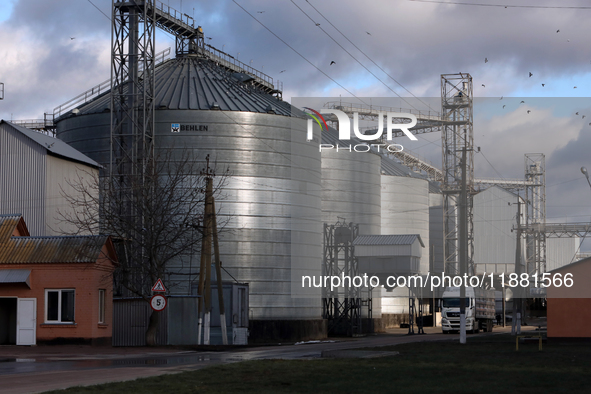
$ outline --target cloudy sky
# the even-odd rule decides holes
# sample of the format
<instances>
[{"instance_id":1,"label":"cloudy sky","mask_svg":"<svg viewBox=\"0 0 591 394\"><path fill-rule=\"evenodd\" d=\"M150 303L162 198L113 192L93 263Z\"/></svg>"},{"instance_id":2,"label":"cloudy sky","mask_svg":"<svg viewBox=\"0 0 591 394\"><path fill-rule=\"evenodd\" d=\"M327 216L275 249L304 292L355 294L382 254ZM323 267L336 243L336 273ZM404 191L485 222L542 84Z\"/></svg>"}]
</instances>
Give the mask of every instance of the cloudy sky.
<instances>
[{"instance_id":1,"label":"cloudy sky","mask_svg":"<svg viewBox=\"0 0 591 394\"><path fill-rule=\"evenodd\" d=\"M284 98L318 96L350 101L368 97L394 97L402 108L407 104L400 97L433 97L436 104L440 93L440 75L463 72L472 74L476 98L474 137L482 152L476 155L476 177L523 179L525 152L546 154L548 220L555 222L582 222L591 219L591 190L580 170L581 165L591 169L591 45L591 4L583 0L542 0L457 2L397 0L366 1L330 0L220 0L214 1L162 0L166 4L193 17L203 27L208 43L251 65L283 83ZM0 118L17 120L37 118L78 94L108 79L110 71L111 0L5 0L0 3L0 82L4 83L4 100L0 102ZM418 137L419 141L403 145L440 167L441 135L434 133ZM157 52L174 45L171 35L158 33Z\"/></svg>"}]
</instances>

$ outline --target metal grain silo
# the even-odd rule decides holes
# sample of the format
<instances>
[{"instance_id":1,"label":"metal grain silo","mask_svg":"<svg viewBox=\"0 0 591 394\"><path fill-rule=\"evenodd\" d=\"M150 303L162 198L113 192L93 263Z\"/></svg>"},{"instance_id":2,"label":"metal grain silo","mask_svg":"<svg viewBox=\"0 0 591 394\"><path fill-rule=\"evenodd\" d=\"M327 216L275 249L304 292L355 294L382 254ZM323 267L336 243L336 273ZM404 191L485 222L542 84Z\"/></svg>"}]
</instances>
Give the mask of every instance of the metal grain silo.
<instances>
[{"instance_id":1,"label":"metal grain silo","mask_svg":"<svg viewBox=\"0 0 591 394\"><path fill-rule=\"evenodd\" d=\"M393 160L382 156L381 169L381 235L419 234L425 244L420 263L420 273L426 275L429 270L429 235L429 183L427 179Z\"/></svg>"},{"instance_id":2,"label":"metal grain silo","mask_svg":"<svg viewBox=\"0 0 591 394\"><path fill-rule=\"evenodd\" d=\"M424 275L429 271L429 188L428 180L401 164L383 155L381 163L381 235L419 234L425 245L421 256L419 272ZM383 289L381 295L383 319L386 326L396 325L402 322L406 322L409 305L409 292L407 287L398 287L387 291ZM396 271L390 274L397 276Z\"/></svg>"},{"instance_id":3,"label":"metal grain silo","mask_svg":"<svg viewBox=\"0 0 591 394\"><path fill-rule=\"evenodd\" d=\"M350 142L340 141L336 130L330 128L322 132L322 144L333 145L335 149L323 149L321 154L322 170L322 222L331 225L338 221L359 224L359 235L380 235L380 155L372 151L365 152L363 146L357 151L352 147L364 142L353 138ZM373 289L371 297L373 298L372 309L372 318L378 320L381 316L381 301L379 297L379 289ZM370 297L366 289L362 289L362 298ZM362 308L362 317L367 317L367 310Z\"/></svg>"},{"instance_id":4,"label":"metal grain silo","mask_svg":"<svg viewBox=\"0 0 591 394\"><path fill-rule=\"evenodd\" d=\"M252 337L264 332L269 339L271 331L277 338L292 339L316 337L326 335L323 331L320 288L308 291L307 298L295 298L293 292L300 274L319 275L321 270L322 243L320 179L321 172L320 155L317 147L306 142L306 121L291 116L292 106L271 94L272 82L268 77L220 60L221 52L208 57L186 56L167 61L156 68L155 131L155 149L172 152L173 158L191 150L200 163L208 153L219 169L229 168L232 173L216 205L220 222L227 219L226 232L219 235L223 266L228 273L223 279L250 283L250 313ZM104 165L109 162L109 127L110 121L109 98L106 94L78 108L78 114L66 114L57 123L57 136ZM177 292L187 294L191 291L188 281L186 286L177 287ZM193 275L200 259L196 253L193 257Z\"/></svg>"},{"instance_id":5,"label":"metal grain silo","mask_svg":"<svg viewBox=\"0 0 591 394\"><path fill-rule=\"evenodd\" d=\"M357 152L347 147L362 141L347 143L338 140L335 129L330 129L322 134L322 143L345 147L340 149L323 149L321 154L322 164L322 222L330 224L336 223L339 219L359 224L359 235L380 235L380 155L373 152Z\"/></svg>"}]
</instances>

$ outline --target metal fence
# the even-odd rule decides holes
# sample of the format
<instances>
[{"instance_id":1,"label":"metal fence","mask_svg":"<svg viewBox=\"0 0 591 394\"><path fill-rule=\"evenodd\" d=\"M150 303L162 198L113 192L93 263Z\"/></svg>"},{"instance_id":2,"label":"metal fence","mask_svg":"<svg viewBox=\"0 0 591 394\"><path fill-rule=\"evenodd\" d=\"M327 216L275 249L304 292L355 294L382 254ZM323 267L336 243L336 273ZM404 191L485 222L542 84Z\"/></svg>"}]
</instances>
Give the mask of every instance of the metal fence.
<instances>
[{"instance_id":1,"label":"metal fence","mask_svg":"<svg viewBox=\"0 0 591 394\"><path fill-rule=\"evenodd\" d=\"M146 346L145 335L152 310L148 302L140 298L113 298L113 329L112 346ZM167 332L168 324L167 313L163 312L160 319L159 328L156 338L156 345L167 345Z\"/></svg>"}]
</instances>

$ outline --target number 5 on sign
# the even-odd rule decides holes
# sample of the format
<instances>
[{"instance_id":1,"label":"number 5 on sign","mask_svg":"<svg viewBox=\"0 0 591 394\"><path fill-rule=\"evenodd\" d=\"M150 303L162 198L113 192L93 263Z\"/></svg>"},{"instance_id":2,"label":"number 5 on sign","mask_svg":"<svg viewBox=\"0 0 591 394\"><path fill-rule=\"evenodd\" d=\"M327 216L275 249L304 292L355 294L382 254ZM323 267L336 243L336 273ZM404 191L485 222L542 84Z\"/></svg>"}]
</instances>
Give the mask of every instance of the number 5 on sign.
<instances>
[{"instance_id":1,"label":"number 5 on sign","mask_svg":"<svg viewBox=\"0 0 591 394\"><path fill-rule=\"evenodd\" d=\"M166 298L159 294L153 296L150 301L151 308L155 311L160 311L164 310L167 304Z\"/></svg>"}]
</instances>

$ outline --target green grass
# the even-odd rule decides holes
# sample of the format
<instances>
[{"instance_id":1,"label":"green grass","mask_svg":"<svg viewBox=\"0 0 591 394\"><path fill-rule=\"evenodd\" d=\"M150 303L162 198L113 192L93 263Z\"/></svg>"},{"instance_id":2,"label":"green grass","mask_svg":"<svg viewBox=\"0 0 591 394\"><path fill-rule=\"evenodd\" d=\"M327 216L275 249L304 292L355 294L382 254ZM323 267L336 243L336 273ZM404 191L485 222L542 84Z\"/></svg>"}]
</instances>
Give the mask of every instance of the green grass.
<instances>
[{"instance_id":1,"label":"green grass","mask_svg":"<svg viewBox=\"0 0 591 394\"><path fill-rule=\"evenodd\" d=\"M465 346L455 341L414 343L382 348L378 350L394 350L400 352L398 356L368 359L274 360L254 361L216 366L194 371L127 382L87 387L79 387L52 393L175 393L179 394L186 393L344 393L418 393L441 392L466 393L563 393L590 392L591 376L591 346L587 344L544 344L543 352L539 352L537 343L520 344L520 352L515 352L515 339L507 334L481 338L469 338Z\"/></svg>"}]
</instances>

